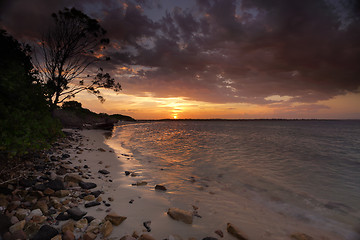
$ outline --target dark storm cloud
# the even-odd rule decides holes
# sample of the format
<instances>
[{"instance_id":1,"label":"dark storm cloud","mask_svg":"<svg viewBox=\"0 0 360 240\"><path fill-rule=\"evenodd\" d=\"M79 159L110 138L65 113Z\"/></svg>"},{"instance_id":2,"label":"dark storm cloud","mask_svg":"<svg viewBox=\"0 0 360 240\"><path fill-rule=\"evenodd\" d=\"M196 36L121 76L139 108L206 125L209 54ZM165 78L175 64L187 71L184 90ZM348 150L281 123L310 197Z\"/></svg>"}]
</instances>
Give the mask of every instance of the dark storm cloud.
<instances>
[{"instance_id":1,"label":"dark storm cloud","mask_svg":"<svg viewBox=\"0 0 360 240\"><path fill-rule=\"evenodd\" d=\"M164 2L156 0L115 1L109 0L100 2L95 0L79 1L16 1L9 1L1 11L1 24L17 37L35 38L40 36L39 29L45 27L51 13L67 7L75 6L91 16L96 17L107 31L113 47L107 51L112 60L106 63L107 68L120 80L126 92L139 95L149 92L156 97L181 96L189 99L216 102L243 102L263 104L273 103L268 97L273 95L288 96L289 102L306 102L311 103L345 93L358 91L360 84L360 29L359 6L356 1L349 1L344 5L338 0L316 1L310 0L298 1L278 0L274 1L260 0L244 0L240 1L222 0L198 0L192 7L176 1L173 8L168 8L160 20L152 20L147 14L147 10L156 11L162 8ZM128 74L116 75L122 66L131 67L135 65L135 71L126 70Z\"/></svg>"}]
</instances>

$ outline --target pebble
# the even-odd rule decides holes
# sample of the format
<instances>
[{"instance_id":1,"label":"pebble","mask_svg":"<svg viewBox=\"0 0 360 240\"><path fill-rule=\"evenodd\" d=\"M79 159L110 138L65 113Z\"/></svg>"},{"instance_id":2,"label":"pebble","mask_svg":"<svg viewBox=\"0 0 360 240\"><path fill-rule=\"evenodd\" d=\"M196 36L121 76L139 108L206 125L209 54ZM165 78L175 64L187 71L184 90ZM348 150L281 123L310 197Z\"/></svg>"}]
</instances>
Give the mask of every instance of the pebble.
<instances>
[{"instance_id":1,"label":"pebble","mask_svg":"<svg viewBox=\"0 0 360 240\"><path fill-rule=\"evenodd\" d=\"M165 191L167 190L165 186L161 185L156 185L155 188L156 190Z\"/></svg>"},{"instance_id":2,"label":"pebble","mask_svg":"<svg viewBox=\"0 0 360 240\"><path fill-rule=\"evenodd\" d=\"M67 211L71 218L77 221L79 220L87 214L87 212L85 212L81 211L78 207L73 207L75 208L72 208L68 210Z\"/></svg>"},{"instance_id":3,"label":"pebble","mask_svg":"<svg viewBox=\"0 0 360 240\"><path fill-rule=\"evenodd\" d=\"M110 172L104 169L100 170L98 172L105 175L109 174Z\"/></svg>"},{"instance_id":4,"label":"pebble","mask_svg":"<svg viewBox=\"0 0 360 240\"><path fill-rule=\"evenodd\" d=\"M50 225L43 225L32 239L33 240L43 240L50 239L58 235L58 230L53 227L49 226Z\"/></svg>"},{"instance_id":5,"label":"pebble","mask_svg":"<svg viewBox=\"0 0 360 240\"><path fill-rule=\"evenodd\" d=\"M143 223L144 227L146 228L147 232L151 232L151 227L150 229L151 221L146 221L144 222Z\"/></svg>"},{"instance_id":6,"label":"pebble","mask_svg":"<svg viewBox=\"0 0 360 240\"><path fill-rule=\"evenodd\" d=\"M102 203L95 201L93 201L85 204L85 208L90 208L91 207L100 205Z\"/></svg>"},{"instance_id":7,"label":"pebble","mask_svg":"<svg viewBox=\"0 0 360 240\"><path fill-rule=\"evenodd\" d=\"M94 183L90 182L79 182L79 186L84 189L92 189L97 187L98 186Z\"/></svg>"}]
</instances>

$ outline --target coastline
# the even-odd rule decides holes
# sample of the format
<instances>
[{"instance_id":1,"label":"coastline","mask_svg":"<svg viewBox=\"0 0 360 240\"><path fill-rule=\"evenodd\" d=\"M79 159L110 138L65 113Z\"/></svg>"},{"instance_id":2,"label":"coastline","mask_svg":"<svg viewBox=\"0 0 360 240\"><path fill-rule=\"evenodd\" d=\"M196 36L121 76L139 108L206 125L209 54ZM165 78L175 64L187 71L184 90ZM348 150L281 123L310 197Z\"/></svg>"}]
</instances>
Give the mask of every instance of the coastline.
<instances>
[{"instance_id":1,"label":"coastline","mask_svg":"<svg viewBox=\"0 0 360 240\"><path fill-rule=\"evenodd\" d=\"M60 198L61 205L60 210L52 214L43 214L48 217L40 225L49 225L61 232L61 228L73 220L59 221L55 220L60 212L65 212L73 207L78 207L82 211L88 213L84 216L93 216L98 224L94 239L118 239L128 235L128 239L137 239L129 236L136 236L140 239L207 239L242 239L234 236L234 231L246 239L324 239L328 240L343 239L342 237L333 232L325 232L314 227L310 229L300 223L296 226L286 222L286 216L273 216L265 207L255 211L250 210L259 206L251 202L243 202L241 209L236 209L238 220L230 217L225 221L219 221L218 216L227 217L227 213L220 205L209 208L201 203L196 206L174 201L167 197L168 192L154 190L155 184L151 183L144 185L134 186L137 182L148 181L136 165L126 163L134 157L125 150L114 150L107 143L105 135L109 135L109 131L99 130L83 130L65 129L69 136L62 144L56 144L57 148L48 156L55 165L51 172L51 177L65 179L68 174L75 174L85 182L95 183L97 187L90 190L81 189L77 184L68 184L67 189L71 193ZM192 218L192 224L187 224L173 219L167 214L168 208L176 207L195 214ZM113 213L127 218L118 226L112 226L110 233L105 238L102 228L109 213ZM81 194L91 195L92 191L102 190L101 199L97 199L100 204L92 207L84 207L89 203L94 202L94 198L88 201L79 198ZM81 238L85 239L84 234L89 231L91 223L84 225L80 228L76 227L75 221L72 233L75 239ZM279 229L283 228L285 223L288 232L283 232L279 235L272 235L273 226L279 226ZM227 225L228 221L241 231L238 232L232 229ZM262 229L256 229L259 227L254 223L255 220L263 223ZM132 175L125 175L125 171L136 172ZM15 213L23 205L15 207ZM46 203L51 208L51 200ZM70 234L63 230L63 240L65 234ZM104 175L98 171L106 170ZM28 217L31 213L29 211L24 218ZM60 169L66 169L58 175ZM276 223L280 217L282 223ZM18 219L14 226L22 221ZM16 215L13 210L9 215ZM26 231L26 224L21 230ZM312 230L305 233L304 229ZM249 210L253 214L249 216ZM260 211L262 215L256 215Z\"/></svg>"}]
</instances>

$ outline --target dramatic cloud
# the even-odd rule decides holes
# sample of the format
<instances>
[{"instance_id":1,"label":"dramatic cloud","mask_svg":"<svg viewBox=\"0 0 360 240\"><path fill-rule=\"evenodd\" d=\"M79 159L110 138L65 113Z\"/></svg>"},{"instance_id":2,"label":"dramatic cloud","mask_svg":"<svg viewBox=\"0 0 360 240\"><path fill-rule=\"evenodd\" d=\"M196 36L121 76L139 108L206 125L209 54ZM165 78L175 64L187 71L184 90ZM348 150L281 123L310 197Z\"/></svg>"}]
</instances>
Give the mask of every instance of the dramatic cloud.
<instances>
[{"instance_id":1,"label":"dramatic cloud","mask_svg":"<svg viewBox=\"0 0 360 240\"><path fill-rule=\"evenodd\" d=\"M232 0L164 1L147 1L143 0L131 1L97 1L93 0L81 1L46 1L42 0L30 1L13 0L1 6L1 26L17 37L24 39L35 39L40 37L42 31L50 20L50 14L63 8L75 6L89 15L98 19L107 31L113 46L107 51L112 60L105 66L121 83L127 94L142 96L147 95L155 97L181 97L185 99L217 103L236 102L240 103L273 104L277 102L297 103L309 103L310 109L321 109L312 103L350 92L358 92L360 85L360 8L357 1L347 1L346 6L341 0L325 0L321 1L305 0L298 1L278 0L274 1L262 0ZM272 96L279 96L276 101ZM157 13L158 18L153 17Z\"/></svg>"}]
</instances>

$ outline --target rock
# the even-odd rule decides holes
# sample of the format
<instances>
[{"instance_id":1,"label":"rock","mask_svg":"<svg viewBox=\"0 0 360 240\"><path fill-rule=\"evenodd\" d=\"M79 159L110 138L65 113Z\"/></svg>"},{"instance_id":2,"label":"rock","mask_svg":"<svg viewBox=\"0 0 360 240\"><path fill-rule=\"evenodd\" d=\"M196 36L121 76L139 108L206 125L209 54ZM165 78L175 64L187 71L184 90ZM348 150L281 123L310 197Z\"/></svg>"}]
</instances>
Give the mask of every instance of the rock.
<instances>
[{"instance_id":1,"label":"rock","mask_svg":"<svg viewBox=\"0 0 360 240\"><path fill-rule=\"evenodd\" d=\"M65 188L64 184L62 180L57 178L58 179L52 180L51 180L47 183L46 184L47 187L55 191L62 190L66 189Z\"/></svg>"},{"instance_id":2,"label":"rock","mask_svg":"<svg viewBox=\"0 0 360 240\"><path fill-rule=\"evenodd\" d=\"M227 232L236 238L240 240L246 240L249 239L242 234L244 233L242 233L234 226L230 223L227 223Z\"/></svg>"},{"instance_id":3,"label":"rock","mask_svg":"<svg viewBox=\"0 0 360 240\"><path fill-rule=\"evenodd\" d=\"M145 221L144 223L143 221L143 226L146 228L147 232L151 232L151 227L150 229L151 221Z\"/></svg>"},{"instance_id":4,"label":"rock","mask_svg":"<svg viewBox=\"0 0 360 240\"><path fill-rule=\"evenodd\" d=\"M222 231L221 230L217 230L214 232L222 238L224 237L224 235Z\"/></svg>"},{"instance_id":5,"label":"rock","mask_svg":"<svg viewBox=\"0 0 360 240\"><path fill-rule=\"evenodd\" d=\"M68 154L62 154L61 159L62 160L69 158L70 158L70 155Z\"/></svg>"},{"instance_id":6,"label":"rock","mask_svg":"<svg viewBox=\"0 0 360 240\"><path fill-rule=\"evenodd\" d=\"M192 224L193 220L193 216L191 212L176 208L170 208L167 213L170 217L174 219L174 220L181 221L188 224Z\"/></svg>"},{"instance_id":7,"label":"rock","mask_svg":"<svg viewBox=\"0 0 360 240\"><path fill-rule=\"evenodd\" d=\"M147 234L142 234L138 240L154 240L156 239L151 236Z\"/></svg>"},{"instance_id":8,"label":"rock","mask_svg":"<svg viewBox=\"0 0 360 240\"><path fill-rule=\"evenodd\" d=\"M61 212L56 218L56 220L61 221L65 221L70 219L70 214L69 216L68 212Z\"/></svg>"},{"instance_id":9,"label":"rock","mask_svg":"<svg viewBox=\"0 0 360 240\"><path fill-rule=\"evenodd\" d=\"M62 239L65 240L75 240L75 236L73 232L69 230L67 230L67 231L63 233L63 235Z\"/></svg>"},{"instance_id":10,"label":"rock","mask_svg":"<svg viewBox=\"0 0 360 240\"><path fill-rule=\"evenodd\" d=\"M40 191L44 191L46 188L45 184L36 184L34 187L35 190Z\"/></svg>"},{"instance_id":11,"label":"rock","mask_svg":"<svg viewBox=\"0 0 360 240\"><path fill-rule=\"evenodd\" d=\"M145 181L138 181L138 182L131 184L134 186L142 186L147 185L147 182Z\"/></svg>"},{"instance_id":12,"label":"rock","mask_svg":"<svg viewBox=\"0 0 360 240\"><path fill-rule=\"evenodd\" d=\"M98 151L102 152L106 152L106 150L102 148L98 148Z\"/></svg>"},{"instance_id":13,"label":"rock","mask_svg":"<svg viewBox=\"0 0 360 240\"><path fill-rule=\"evenodd\" d=\"M87 216L83 218L87 219L87 222L90 223L95 219L95 218L91 216Z\"/></svg>"},{"instance_id":14,"label":"rock","mask_svg":"<svg viewBox=\"0 0 360 240\"><path fill-rule=\"evenodd\" d=\"M67 173L67 169L63 167L60 167L56 172L57 175L65 175Z\"/></svg>"},{"instance_id":15,"label":"rock","mask_svg":"<svg viewBox=\"0 0 360 240\"><path fill-rule=\"evenodd\" d=\"M43 225L39 230L35 236L34 236L32 240L50 240L57 235L58 235L58 231L55 228L48 225Z\"/></svg>"},{"instance_id":16,"label":"rock","mask_svg":"<svg viewBox=\"0 0 360 240\"><path fill-rule=\"evenodd\" d=\"M47 188L42 192L46 195L52 195L56 192L54 190L50 188Z\"/></svg>"},{"instance_id":17,"label":"rock","mask_svg":"<svg viewBox=\"0 0 360 240\"><path fill-rule=\"evenodd\" d=\"M34 236L34 234L35 234L39 231L40 227L40 225L31 221L29 222L27 222L24 227L24 231L29 237L30 238Z\"/></svg>"},{"instance_id":18,"label":"rock","mask_svg":"<svg viewBox=\"0 0 360 240\"><path fill-rule=\"evenodd\" d=\"M21 240L25 240L27 239L27 235L26 234L23 230L21 230L14 232L12 235L12 239Z\"/></svg>"},{"instance_id":19,"label":"rock","mask_svg":"<svg viewBox=\"0 0 360 240\"><path fill-rule=\"evenodd\" d=\"M102 197L101 196L97 198L96 201L100 203L102 202Z\"/></svg>"},{"instance_id":20,"label":"rock","mask_svg":"<svg viewBox=\"0 0 360 240\"><path fill-rule=\"evenodd\" d=\"M88 182L79 182L80 187L84 189L92 189L97 187L98 186L94 183Z\"/></svg>"},{"instance_id":21,"label":"rock","mask_svg":"<svg viewBox=\"0 0 360 240\"><path fill-rule=\"evenodd\" d=\"M31 220L35 223L41 224L45 222L47 218L48 217L42 216L33 216Z\"/></svg>"},{"instance_id":22,"label":"rock","mask_svg":"<svg viewBox=\"0 0 360 240\"><path fill-rule=\"evenodd\" d=\"M72 182L77 183L82 182L83 178L78 175L72 174L68 174L64 177L64 181L67 182Z\"/></svg>"},{"instance_id":23,"label":"rock","mask_svg":"<svg viewBox=\"0 0 360 240\"><path fill-rule=\"evenodd\" d=\"M84 218L80 220L75 223L75 227L81 229L82 229L88 226L88 222L86 218Z\"/></svg>"},{"instance_id":24,"label":"rock","mask_svg":"<svg viewBox=\"0 0 360 240\"><path fill-rule=\"evenodd\" d=\"M102 203L95 201L93 201L85 204L85 208L90 208L91 207L100 205Z\"/></svg>"},{"instance_id":25,"label":"rock","mask_svg":"<svg viewBox=\"0 0 360 240\"><path fill-rule=\"evenodd\" d=\"M83 198L83 199L87 201L91 201L95 200L95 196L91 194L92 195L88 195Z\"/></svg>"},{"instance_id":26,"label":"rock","mask_svg":"<svg viewBox=\"0 0 360 240\"><path fill-rule=\"evenodd\" d=\"M39 201L35 204L35 208L37 208L41 210L44 215L45 213L45 216L48 212L48 208L47 203L44 199L43 201Z\"/></svg>"},{"instance_id":27,"label":"rock","mask_svg":"<svg viewBox=\"0 0 360 240\"><path fill-rule=\"evenodd\" d=\"M109 236L112 232L113 231L113 227L110 221L105 221L103 225L101 227L100 231L103 235L105 237Z\"/></svg>"},{"instance_id":28,"label":"rock","mask_svg":"<svg viewBox=\"0 0 360 240\"><path fill-rule=\"evenodd\" d=\"M92 240L96 239L97 235L91 232L86 232L83 236L83 240Z\"/></svg>"},{"instance_id":29,"label":"rock","mask_svg":"<svg viewBox=\"0 0 360 240\"><path fill-rule=\"evenodd\" d=\"M114 198L112 197L108 197L108 199L110 202L114 201Z\"/></svg>"},{"instance_id":30,"label":"rock","mask_svg":"<svg viewBox=\"0 0 360 240\"><path fill-rule=\"evenodd\" d=\"M126 235L121 238L119 239L122 240L135 240L137 239L129 235Z\"/></svg>"},{"instance_id":31,"label":"rock","mask_svg":"<svg viewBox=\"0 0 360 240\"><path fill-rule=\"evenodd\" d=\"M58 190L60 191L56 191L55 194L56 197L62 198L67 196L70 195L70 191L68 190Z\"/></svg>"},{"instance_id":32,"label":"rock","mask_svg":"<svg viewBox=\"0 0 360 240\"><path fill-rule=\"evenodd\" d=\"M66 231L70 231L73 232L75 228L75 222L73 220L69 220L69 221L62 225L61 230L64 234Z\"/></svg>"},{"instance_id":33,"label":"rock","mask_svg":"<svg viewBox=\"0 0 360 240\"><path fill-rule=\"evenodd\" d=\"M62 238L63 240L62 235L58 234L60 235L56 235L55 237L51 238L51 240L62 240Z\"/></svg>"},{"instance_id":34,"label":"rock","mask_svg":"<svg viewBox=\"0 0 360 240\"><path fill-rule=\"evenodd\" d=\"M10 219L10 221L12 225L18 222L19 222L19 220L16 216L12 216Z\"/></svg>"},{"instance_id":35,"label":"rock","mask_svg":"<svg viewBox=\"0 0 360 240\"><path fill-rule=\"evenodd\" d=\"M100 170L98 172L105 175L109 174L110 172L104 169Z\"/></svg>"},{"instance_id":36,"label":"rock","mask_svg":"<svg viewBox=\"0 0 360 240\"><path fill-rule=\"evenodd\" d=\"M201 240L219 240L217 238L211 237L206 237Z\"/></svg>"},{"instance_id":37,"label":"rock","mask_svg":"<svg viewBox=\"0 0 360 240\"><path fill-rule=\"evenodd\" d=\"M131 174L131 172L129 171L125 171L125 175L127 176Z\"/></svg>"},{"instance_id":38,"label":"rock","mask_svg":"<svg viewBox=\"0 0 360 240\"><path fill-rule=\"evenodd\" d=\"M36 179L31 178L25 179L24 178L20 180L19 183L21 186L26 187L30 187L36 184Z\"/></svg>"},{"instance_id":39,"label":"rock","mask_svg":"<svg viewBox=\"0 0 360 240\"><path fill-rule=\"evenodd\" d=\"M99 190L91 192L91 195L94 195L95 197L96 198L103 193L102 191Z\"/></svg>"},{"instance_id":40,"label":"rock","mask_svg":"<svg viewBox=\"0 0 360 240\"><path fill-rule=\"evenodd\" d=\"M20 221L26 219L24 218L30 214L30 210L29 209L25 209L19 208L21 209L17 209L15 213L15 215Z\"/></svg>"},{"instance_id":41,"label":"rock","mask_svg":"<svg viewBox=\"0 0 360 240\"><path fill-rule=\"evenodd\" d=\"M66 211L69 213L70 217L71 218L77 221L79 220L87 214L87 212L85 212L81 211L78 207L73 207L75 208L72 208Z\"/></svg>"},{"instance_id":42,"label":"rock","mask_svg":"<svg viewBox=\"0 0 360 240\"><path fill-rule=\"evenodd\" d=\"M166 191L167 190L165 186L160 185L156 185L155 188L155 190Z\"/></svg>"},{"instance_id":43,"label":"rock","mask_svg":"<svg viewBox=\"0 0 360 240\"><path fill-rule=\"evenodd\" d=\"M27 221L23 220L13 225L9 228L9 232L12 233L17 232L15 231L23 230L24 227L26 222Z\"/></svg>"},{"instance_id":44,"label":"rock","mask_svg":"<svg viewBox=\"0 0 360 240\"><path fill-rule=\"evenodd\" d=\"M139 175L134 172L133 171L130 175L131 177L135 177Z\"/></svg>"},{"instance_id":45,"label":"rock","mask_svg":"<svg viewBox=\"0 0 360 240\"><path fill-rule=\"evenodd\" d=\"M105 217L105 221L106 220L110 221L113 225L118 226L125 220L128 218L126 217L117 215L116 213L110 213Z\"/></svg>"},{"instance_id":46,"label":"rock","mask_svg":"<svg viewBox=\"0 0 360 240\"><path fill-rule=\"evenodd\" d=\"M295 233L291 235L291 238L295 240L312 240L315 239L310 236L306 234L302 233Z\"/></svg>"}]
</instances>

